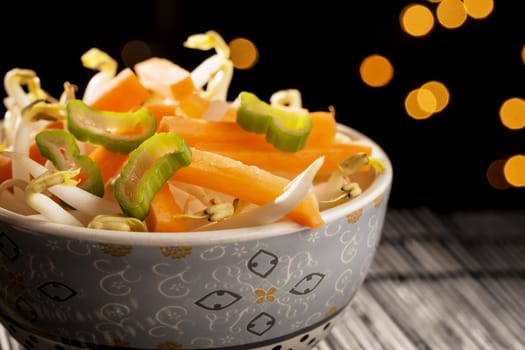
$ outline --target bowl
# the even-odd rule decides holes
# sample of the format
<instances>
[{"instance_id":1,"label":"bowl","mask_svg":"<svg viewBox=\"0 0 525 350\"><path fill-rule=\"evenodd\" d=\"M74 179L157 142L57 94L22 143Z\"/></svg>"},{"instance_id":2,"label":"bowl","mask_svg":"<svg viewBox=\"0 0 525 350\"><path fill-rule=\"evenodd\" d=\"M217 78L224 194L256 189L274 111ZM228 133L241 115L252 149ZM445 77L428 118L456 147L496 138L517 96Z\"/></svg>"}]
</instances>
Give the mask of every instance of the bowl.
<instances>
[{"instance_id":1,"label":"bowl","mask_svg":"<svg viewBox=\"0 0 525 350\"><path fill-rule=\"evenodd\" d=\"M313 229L291 222L282 222L256 227L204 232L172 233L127 233L74 227L46 222L16 214L0 208L0 260L1 272L0 320L12 337L28 349L142 349L310 349L326 336L347 308L366 277L380 239L387 209L393 174L389 157L372 139L354 129L338 124L339 131L372 147L372 155L385 163L387 170L357 197L343 204L323 211L324 226Z\"/></svg>"}]
</instances>

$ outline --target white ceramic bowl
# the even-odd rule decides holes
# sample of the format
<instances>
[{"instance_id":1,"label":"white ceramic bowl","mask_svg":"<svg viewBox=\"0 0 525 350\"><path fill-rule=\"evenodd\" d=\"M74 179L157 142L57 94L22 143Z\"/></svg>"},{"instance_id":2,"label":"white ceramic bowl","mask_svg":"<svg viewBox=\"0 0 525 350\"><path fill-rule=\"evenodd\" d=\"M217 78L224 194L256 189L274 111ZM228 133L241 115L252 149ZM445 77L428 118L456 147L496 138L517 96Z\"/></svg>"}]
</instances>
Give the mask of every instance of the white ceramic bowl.
<instances>
[{"instance_id":1,"label":"white ceramic bowl","mask_svg":"<svg viewBox=\"0 0 525 350\"><path fill-rule=\"evenodd\" d=\"M71 227L27 218L0 208L0 320L15 339L30 350L91 349L310 349L325 337L348 305L366 277L382 232L392 181L392 166L385 152L372 140L353 129L339 124L340 131L372 146L373 156L385 162L387 170L357 198L321 213L327 224L317 229L306 228L291 222L271 224L266 226L200 233L127 233Z\"/></svg>"}]
</instances>

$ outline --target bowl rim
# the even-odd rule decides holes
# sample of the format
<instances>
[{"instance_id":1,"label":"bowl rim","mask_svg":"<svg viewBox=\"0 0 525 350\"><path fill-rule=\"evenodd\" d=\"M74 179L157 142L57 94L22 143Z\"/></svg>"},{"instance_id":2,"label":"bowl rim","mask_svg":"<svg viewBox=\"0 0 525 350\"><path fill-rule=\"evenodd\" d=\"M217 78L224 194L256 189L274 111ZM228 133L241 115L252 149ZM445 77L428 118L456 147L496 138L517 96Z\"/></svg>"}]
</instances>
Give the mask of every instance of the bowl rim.
<instances>
[{"instance_id":1,"label":"bowl rim","mask_svg":"<svg viewBox=\"0 0 525 350\"><path fill-rule=\"evenodd\" d=\"M256 227L201 231L183 232L125 232L86 228L54 223L37 218L29 218L25 215L14 213L0 206L0 223L11 225L23 230L78 240L102 242L113 244L140 245L147 246L189 246L219 244L254 240L285 235L295 232L306 231L312 229L293 222L279 222ZM321 215L326 224L331 222L350 212L357 210L372 202L377 197L390 190L393 178L393 171L391 162L385 151L371 138L359 131L343 124L337 123L338 131L349 136L355 140L368 145L372 148L372 155L385 163L386 169L385 173L377 177L370 187L364 190L360 196L338 206L322 211Z\"/></svg>"}]
</instances>

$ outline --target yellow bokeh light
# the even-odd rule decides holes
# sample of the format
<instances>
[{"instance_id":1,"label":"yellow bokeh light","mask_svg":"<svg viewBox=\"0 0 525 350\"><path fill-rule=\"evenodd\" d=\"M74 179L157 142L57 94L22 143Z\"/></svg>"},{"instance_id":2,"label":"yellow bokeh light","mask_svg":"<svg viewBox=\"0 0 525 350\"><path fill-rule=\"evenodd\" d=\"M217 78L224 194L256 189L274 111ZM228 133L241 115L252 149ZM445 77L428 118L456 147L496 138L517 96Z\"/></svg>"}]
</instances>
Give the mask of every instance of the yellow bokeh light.
<instances>
[{"instance_id":1,"label":"yellow bokeh light","mask_svg":"<svg viewBox=\"0 0 525 350\"><path fill-rule=\"evenodd\" d=\"M511 157L505 162L503 170L506 179L512 186L517 187L525 187L525 155L519 154Z\"/></svg>"},{"instance_id":2,"label":"yellow bokeh light","mask_svg":"<svg viewBox=\"0 0 525 350\"><path fill-rule=\"evenodd\" d=\"M520 129L525 127L525 100L521 98L515 97L506 100L502 105L499 111L500 120L504 126L510 129L515 130Z\"/></svg>"},{"instance_id":3,"label":"yellow bokeh light","mask_svg":"<svg viewBox=\"0 0 525 350\"><path fill-rule=\"evenodd\" d=\"M418 4L410 4L405 7L402 11L400 17L400 23L403 30L410 35L418 37L424 36L430 32L434 26L434 17L432 13L426 6Z\"/></svg>"},{"instance_id":4,"label":"yellow bokeh light","mask_svg":"<svg viewBox=\"0 0 525 350\"><path fill-rule=\"evenodd\" d=\"M254 66L258 60L259 54L257 48L253 42L245 38L237 38L232 40L229 44L230 50L230 57L236 69L248 69Z\"/></svg>"},{"instance_id":5,"label":"yellow bokeh light","mask_svg":"<svg viewBox=\"0 0 525 350\"><path fill-rule=\"evenodd\" d=\"M471 18L478 19L482 19L488 17L492 12L494 8L494 4L493 0L463 0L464 5L467 13Z\"/></svg>"},{"instance_id":6,"label":"yellow bokeh light","mask_svg":"<svg viewBox=\"0 0 525 350\"><path fill-rule=\"evenodd\" d=\"M405 99L405 109L408 115L415 119L419 120L428 118L434 114L442 111L449 103L449 95L448 90L443 83L436 81L429 81L421 86L420 88L412 90Z\"/></svg>"},{"instance_id":7,"label":"yellow bokeh light","mask_svg":"<svg viewBox=\"0 0 525 350\"><path fill-rule=\"evenodd\" d=\"M418 101L419 89L415 89L410 92L405 99L405 109L408 115L415 119L420 120L429 118L433 113L426 111L422 109Z\"/></svg>"},{"instance_id":8,"label":"yellow bokeh light","mask_svg":"<svg viewBox=\"0 0 525 350\"><path fill-rule=\"evenodd\" d=\"M442 0L438 5L436 11L436 15L439 23L444 27L450 29L454 29L459 27L464 24L467 18L467 14L465 6L461 0Z\"/></svg>"},{"instance_id":9,"label":"yellow bokeh light","mask_svg":"<svg viewBox=\"0 0 525 350\"><path fill-rule=\"evenodd\" d=\"M360 71L361 79L368 85L374 87L380 87L384 86L390 82L393 77L394 70L392 65L389 60L385 57L377 54L372 54L374 55L367 56L362 62L360 66Z\"/></svg>"},{"instance_id":10,"label":"yellow bokeh light","mask_svg":"<svg viewBox=\"0 0 525 350\"><path fill-rule=\"evenodd\" d=\"M434 113L440 112L448 105L450 96L447 87L442 83L438 81L430 81L424 84L423 84L421 88L432 92L435 98L436 102L436 107Z\"/></svg>"},{"instance_id":11,"label":"yellow bokeh light","mask_svg":"<svg viewBox=\"0 0 525 350\"><path fill-rule=\"evenodd\" d=\"M525 44L522 49L521 54L522 61L525 65Z\"/></svg>"},{"instance_id":12,"label":"yellow bokeh light","mask_svg":"<svg viewBox=\"0 0 525 350\"><path fill-rule=\"evenodd\" d=\"M437 100L433 92L424 88L421 88L417 90L417 102L420 108L424 111L432 114L436 112L437 106Z\"/></svg>"},{"instance_id":13,"label":"yellow bokeh light","mask_svg":"<svg viewBox=\"0 0 525 350\"><path fill-rule=\"evenodd\" d=\"M487 169L486 175L489 185L498 190L504 190L510 188L511 186L505 178L503 169L506 162L506 159L499 159L492 162Z\"/></svg>"}]
</instances>

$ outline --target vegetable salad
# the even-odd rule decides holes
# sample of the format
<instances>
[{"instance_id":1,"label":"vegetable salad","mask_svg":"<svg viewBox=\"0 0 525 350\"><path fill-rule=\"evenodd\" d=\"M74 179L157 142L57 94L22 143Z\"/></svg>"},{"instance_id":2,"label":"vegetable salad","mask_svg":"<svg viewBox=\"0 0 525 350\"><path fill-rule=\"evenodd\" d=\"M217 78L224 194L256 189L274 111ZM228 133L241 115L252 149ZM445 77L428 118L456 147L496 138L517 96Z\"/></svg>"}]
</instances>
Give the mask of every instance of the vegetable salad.
<instances>
[{"instance_id":1,"label":"vegetable salad","mask_svg":"<svg viewBox=\"0 0 525 350\"><path fill-rule=\"evenodd\" d=\"M381 161L373 157L371 147L338 133L334 108L324 111L310 111L302 105L300 91L293 89L276 91L267 102L248 90L240 92L234 101L226 100L234 69L228 46L215 30L190 36L184 43L187 48L216 51L190 72L167 58L152 57L120 70L112 57L97 48L90 49L81 56L82 66L95 71L80 97L74 84L65 81L62 94L56 99L45 91L36 72L25 68L12 68L4 77L6 111L0 126L0 206L17 213L53 222L91 228L126 231L174 232L201 231L267 224L281 220L291 220L309 227L323 226L321 211L357 197L385 168Z\"/></svg>"}]
</instances>

